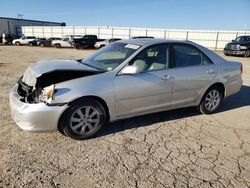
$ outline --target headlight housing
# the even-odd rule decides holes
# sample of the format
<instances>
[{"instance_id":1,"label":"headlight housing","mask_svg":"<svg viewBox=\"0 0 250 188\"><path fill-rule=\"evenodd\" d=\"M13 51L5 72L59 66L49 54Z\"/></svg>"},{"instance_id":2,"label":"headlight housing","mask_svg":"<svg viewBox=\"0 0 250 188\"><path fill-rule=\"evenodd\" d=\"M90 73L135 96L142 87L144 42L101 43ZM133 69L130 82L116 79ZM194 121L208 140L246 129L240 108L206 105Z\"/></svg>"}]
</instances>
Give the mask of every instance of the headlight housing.
<instances>
[{"instance_id":1,"label":"headlight housing","mask_svg":"<svg viewBox=\"0 0 250 188\"><path fill-rule=\"evenodd\" d=\"M247 49L247 46L240 46L240 49L245 50Z\"/></svg>"},{"instance_id":2,"label":"headlight housing","mask_svg":"<svg viewBox=\"0 0 250 188\"><path fill-rule=\"evenodd\" d=\"M42 92L40 96L41 101L46 102L52 101L54 98L53 99L55 91L55 86L53 83L53 85L46 87L42 90Z\"/></svg>"}]
</instances>

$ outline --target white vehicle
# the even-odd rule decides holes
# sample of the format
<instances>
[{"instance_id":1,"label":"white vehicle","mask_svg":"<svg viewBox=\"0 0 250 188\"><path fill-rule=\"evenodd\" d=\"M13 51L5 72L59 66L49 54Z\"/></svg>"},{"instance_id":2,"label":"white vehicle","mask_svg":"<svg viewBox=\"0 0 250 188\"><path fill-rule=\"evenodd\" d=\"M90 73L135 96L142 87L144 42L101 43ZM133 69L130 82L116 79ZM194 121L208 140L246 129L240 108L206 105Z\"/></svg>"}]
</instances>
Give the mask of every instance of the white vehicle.
<instances>
[{"instance_id":1,"label":"white vehicle","mask_svg":"<svg viewBox=\"0 0 250 188\"><path fill-rule=\"evenodd\" d=\"M95 48L98 49L103 47L110 43L120 40L122 39L118 38L110 38L112 39L108 39L101 41L95 43Z\"/></svg>"},{"instance_id":2,"label":"white vehicle","mask_svg":"<svg viewBox=\"0 0 250 188\"><path fill-rule=\"evenodd\" d=\"M12 43L13 44L18 46L21 45L28 45L29 43L30 42L36 39L36 37L32 36L24 36L18 39L13 40Z\"/></svg>"},{"instance_id":3,"label":"white vehicle","mask_svg":"<svg viewBox=\"0 0 250 188\"><path fill-rule=\"evenodd\" d=\"M57 47L57 48L66 47L73 47L72 44L73 39L76 38L82 38L82 36L78 36L78 35L76 36L70 35L69 36L65 36L65 37L61 39L63 40L56 40L52 41L52 44L50 45Z\"/></svg>"}]
</instances>

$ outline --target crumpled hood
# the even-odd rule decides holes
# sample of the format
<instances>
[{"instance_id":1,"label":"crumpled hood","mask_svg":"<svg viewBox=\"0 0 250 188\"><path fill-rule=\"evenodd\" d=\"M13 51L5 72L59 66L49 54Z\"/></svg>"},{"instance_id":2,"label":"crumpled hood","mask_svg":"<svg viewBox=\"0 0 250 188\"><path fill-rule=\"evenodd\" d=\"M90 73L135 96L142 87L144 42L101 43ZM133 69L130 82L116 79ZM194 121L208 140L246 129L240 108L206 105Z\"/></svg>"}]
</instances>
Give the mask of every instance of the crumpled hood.
<instances>
[{"instance_id":1,"label":"crumpled hood","mask_svg":"<svg viewBox=\"0 0 250 188\"><path fill-rule=\"evenodd\" d=\"M33 64L28 67L32 72L33 75L37 77L45 73L50 72L54 70L80 70L93 71L97 71L96 69L89 67L85 65L74 60L49 60L47 61L41 61Z\"/></svg>"},{"instance_id":2,"label":"crumpled hood","mask_svg":"<svg viewBox=\"0 0 250 188\"><path fill-rule=\"evenodd\" d=\"M24 73L22 81L26 84L30 86L35 86L37 78L42 76L44 74L49 73L55 71L59 72L58 74L60 74L60 72L72 71L76 71L93 72L97 72L98 70L91 67L85 65L77 61L73 60L50 60L48 61L41 61L33 64L28 67Z\"/></svg>"}]
</instances>

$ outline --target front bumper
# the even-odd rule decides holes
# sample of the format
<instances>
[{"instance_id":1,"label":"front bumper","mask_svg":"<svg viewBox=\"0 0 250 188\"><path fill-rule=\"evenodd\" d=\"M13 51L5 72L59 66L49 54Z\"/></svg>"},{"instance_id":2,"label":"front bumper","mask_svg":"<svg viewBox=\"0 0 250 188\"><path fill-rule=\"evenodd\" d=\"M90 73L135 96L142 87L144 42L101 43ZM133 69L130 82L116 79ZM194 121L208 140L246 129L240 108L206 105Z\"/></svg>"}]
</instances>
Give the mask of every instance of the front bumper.
<instances>
[{"instance_id":1,"label":"front bumper","mask_svg":"<svg viewBox=\"0 0 250 188\"><path fill-rule=\"evenodd\" d=\"M246 51L247 50L234 50L224 49L224 54L229 55L245 55Z\"/></svg>"},{"instance_id":2,"label":"front bumper","mask_svg":"<svg viewBox=\"0 0 250 188\"><path fill-rule=\"evenodd\" d=\"M11 117L22 130L30 131L35 132L40 132L55 131L59 128L57 128L59 119L61 115L67 107L67 105L61 106L49 106L44 103L31 104L22 102L18 93L17 94L17 89L18 85L15 85L10 94L10 99Z\"/></svg>"}]
</instances>

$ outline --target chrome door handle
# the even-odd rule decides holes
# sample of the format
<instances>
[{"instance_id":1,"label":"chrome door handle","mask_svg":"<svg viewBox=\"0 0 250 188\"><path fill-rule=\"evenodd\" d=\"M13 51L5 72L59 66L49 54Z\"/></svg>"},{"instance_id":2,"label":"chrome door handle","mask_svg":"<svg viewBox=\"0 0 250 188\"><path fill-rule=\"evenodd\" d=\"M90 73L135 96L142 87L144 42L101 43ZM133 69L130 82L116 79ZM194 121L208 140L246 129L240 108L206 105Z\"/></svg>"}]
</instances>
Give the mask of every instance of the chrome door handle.
<instances>
[{"instance_id":1,"label":"chrome door handle","mask_svg":"<svg viewBox=\"0 0 250 188\"><path fill-rule=\"evenodd\" d=\"M215 72L214 70L210 69L211 70L207 70L206 73L211 75L212 74L216 73Z\"/></svg>"},{"instance_id":2,"label":"chrome door handle","mask_svg":"<svg viewBox=\"0 0 250 188\"><path fill-rule=\"evenodd\" d=\"M174 77L169 75L165 75L160 79L165 80L170 80L174 78Z\"/></svg>"}]
</instances>

